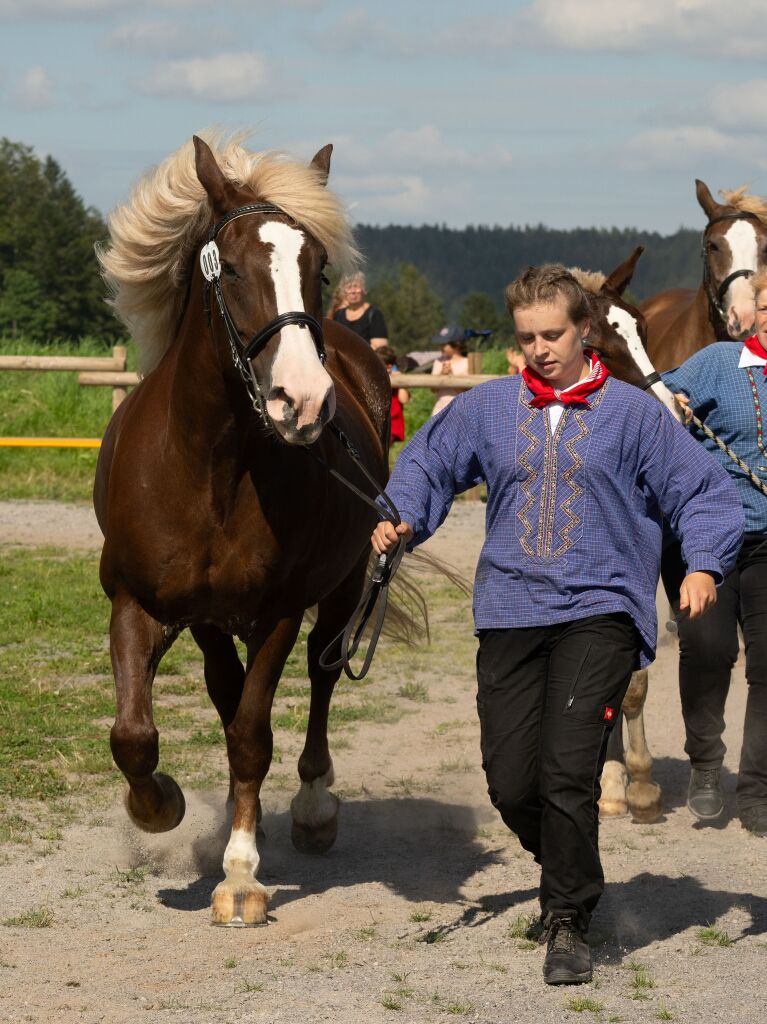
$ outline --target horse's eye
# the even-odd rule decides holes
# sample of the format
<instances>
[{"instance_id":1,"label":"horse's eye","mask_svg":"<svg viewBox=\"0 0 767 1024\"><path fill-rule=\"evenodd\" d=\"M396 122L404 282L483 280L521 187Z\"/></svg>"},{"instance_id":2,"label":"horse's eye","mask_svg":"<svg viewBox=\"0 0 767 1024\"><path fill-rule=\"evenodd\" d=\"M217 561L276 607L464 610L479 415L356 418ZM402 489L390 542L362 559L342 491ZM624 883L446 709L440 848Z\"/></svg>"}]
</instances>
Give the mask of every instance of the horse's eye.
<instances>
[{"instance_id":1,"label":"horse's eye","mask_svg":"<svg viewBox=\"0 0 767 1024\"><path fill-rule=\"evenodd\" d=\"M710 242L709 244L709 248L711 252L717 252L719 251L719 247L716 243Z\"/></svg>"},{"instance_id":2,"label":"horse's eye","mask_svg":"<svg viewBox=\"0 0 767 1024\"><path fill-rule=\"evenodd\" d=\"M233 278L237 278L238 276L237 272L233 265L223 260L222 265L223 272L229 277Z\"/></svg>"}]
</instances>

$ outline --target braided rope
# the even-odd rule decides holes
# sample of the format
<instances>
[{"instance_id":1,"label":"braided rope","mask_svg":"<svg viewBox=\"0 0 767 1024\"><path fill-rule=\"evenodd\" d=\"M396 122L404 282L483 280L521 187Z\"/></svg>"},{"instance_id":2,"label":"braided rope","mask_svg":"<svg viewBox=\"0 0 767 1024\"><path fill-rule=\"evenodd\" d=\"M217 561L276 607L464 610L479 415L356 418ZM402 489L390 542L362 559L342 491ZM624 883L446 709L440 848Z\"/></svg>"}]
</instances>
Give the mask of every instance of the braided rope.
<instances>
[{"instance_id":1,"label":"braided rope","mask_svg":"<svg viewBox=\"0 0 767 1024\"><path fill-rule=\"evenodd\" d=\"M693 413L690 420L709 438L714 441L717 445L747 476L752 484L767 497L767 486L734 451Z\"/></svg>"}]
</instances>

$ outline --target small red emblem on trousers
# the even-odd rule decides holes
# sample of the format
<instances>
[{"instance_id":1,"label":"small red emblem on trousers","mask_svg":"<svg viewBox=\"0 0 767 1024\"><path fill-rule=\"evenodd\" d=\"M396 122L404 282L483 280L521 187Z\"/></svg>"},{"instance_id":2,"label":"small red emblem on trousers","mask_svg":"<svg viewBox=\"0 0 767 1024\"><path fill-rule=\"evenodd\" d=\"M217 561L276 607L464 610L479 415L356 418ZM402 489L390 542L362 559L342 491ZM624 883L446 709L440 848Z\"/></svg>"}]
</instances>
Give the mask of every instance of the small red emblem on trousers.
<instances>
[{"instance_id":1,"label":"small red emblem on trousers","mask_svg":"<svg viewBox=\"0 0 767 1024\"><path fill-rule=\"evenodd\" d=\"M614 708L607 706L604 710L604 721L612 721L614 717L615 713Z\"/></svg>"}]
</instances>

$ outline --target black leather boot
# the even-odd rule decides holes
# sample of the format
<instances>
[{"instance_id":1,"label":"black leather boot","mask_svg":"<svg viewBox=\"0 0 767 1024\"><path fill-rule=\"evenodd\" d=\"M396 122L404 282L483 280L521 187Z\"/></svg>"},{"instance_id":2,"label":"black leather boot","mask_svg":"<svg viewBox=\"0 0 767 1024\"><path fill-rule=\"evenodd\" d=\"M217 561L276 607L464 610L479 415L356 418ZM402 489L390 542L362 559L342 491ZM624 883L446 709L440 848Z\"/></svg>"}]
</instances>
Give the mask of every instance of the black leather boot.
<instances>
[{"instance_id":1,"label":"black leather boot","mask_svg":"<svg viewBox=\"0 0 767 1024\"><path fill-rule=\"evenodd\" d=\"M753 807L743 809L739 814L742 827L757 837L767 837L767 805L763 806L758 805Z\"/></svg>"},{"instance_id":2,"label":"black leather boot","mask_svg":"<svg viewBox=\"0 0 767 1024\"><path fill-rule=\"evenodd\" d=\"M687 806L693 815L702 821L711 821L719 818L724 809L724 795L720 784L720 768L698 769L692 767L688 791Z\"/></svg>"},{"instance_id":3,"label":"black leather boot","mask_svg":"<svg viewBox=\"0 0 767 1024\"><path fill-rule=\"evenodd\" d=\"M592 981L592 964L590 950L583 933L577 923L577 916L573 915L549 916L548 920L548 946L543 968L544 983L551 985L580 984Z\"/></svg>"}]
</instances>

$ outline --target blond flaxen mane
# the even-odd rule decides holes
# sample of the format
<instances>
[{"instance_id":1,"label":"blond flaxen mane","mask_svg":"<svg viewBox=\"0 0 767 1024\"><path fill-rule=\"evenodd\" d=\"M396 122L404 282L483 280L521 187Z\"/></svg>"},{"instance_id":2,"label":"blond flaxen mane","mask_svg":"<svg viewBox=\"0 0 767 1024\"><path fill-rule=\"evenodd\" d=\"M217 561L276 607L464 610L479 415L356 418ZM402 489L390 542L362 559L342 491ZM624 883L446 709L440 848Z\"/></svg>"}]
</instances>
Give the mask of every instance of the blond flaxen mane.
<instances>
[{"instance_id":1,"label":"blond flaxen mane","mask_svg":"<svg viewBox=\"0 0 767 1024\"><path fill-rule=\"evenodd\" d=\"M734 207L738 211L754 214L767 224L767 198L747 193L748 185L743 185L733 190L719 189L719 194L727 205Z\"/></svg>"},{"instance_id":2,"label":"blond flaxen mane","mask_svg":"<svg viewBox=\"0 0 767 1024\"><path fill-rule=\"evenodd\" d=\"M568 270L584 290L591 293L598 293L606 279L606 275L601 272L584 270L578 267L569 267Z\"/></svg>"},{"instance_id":3,"label":"blond flaxen mane","mask_svg":"<svg viewBox=\"0 0 767 1024\"><path fill-rule=\"evenodd\" d=\"M183 306L197 248L205 238L212 214L208 198L196 175L193 144L191 140L138 180L127 203L115 209L108 218L109 242L97 251L103 274L111 290L113 309L135 340L138 349L140 370L144 375L154 369L172 342ZM243 147L244 134L224 139L206 133L202 135L211 147L219 165L229 179L252 190L254 198L274 204L286 212L324 247L332 264L344 272L353 268L358 259L348 218L339 198L325 187L323 174L308 165L276 152L252 153Z\"/></svg>"}]
</instances>

